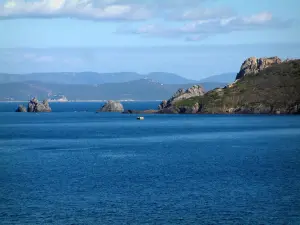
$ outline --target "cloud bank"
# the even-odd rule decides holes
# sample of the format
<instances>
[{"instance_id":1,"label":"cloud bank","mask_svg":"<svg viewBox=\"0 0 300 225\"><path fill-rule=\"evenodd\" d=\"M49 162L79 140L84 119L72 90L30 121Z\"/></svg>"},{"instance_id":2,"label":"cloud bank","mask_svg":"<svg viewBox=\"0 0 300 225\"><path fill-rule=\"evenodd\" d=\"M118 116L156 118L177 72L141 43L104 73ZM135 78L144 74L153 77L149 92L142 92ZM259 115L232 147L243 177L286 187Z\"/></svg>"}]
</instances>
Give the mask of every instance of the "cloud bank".
<instances>
[{"instance_id":1,"label":"cloud bank","mask_svg":"<svg viewBox=\"0 0 300 225\"><path fill-rule=\"evenodd\" d=\"M118 32L132 34L136 34L144 36L155 36L177 38L183 38L188 41L197 41L202 40L210 36L224 33L228 33L236 31L246 31L267 29L274 28L284 28L289 26L292 21L288 20L285 21L274 18L271 13L265 12L246 17L236 16L232 17L191 21L183 25L172 27L168 27L162 26L155 24L149 24L140 27L120 29Z\"/></svg>"},{"instance_id":2,"label":"cloud bank","mask_svg":"<svg viewBox=\"0 0 300 225\"><path fill-rule=\"evenodd\" d=\"M197 9L198 4L206 0L193 1L192 0L185 4L183 0L164 1L158 0L75 0L33 0L29 1L25 0L5 0L0 6L0 18L4 19L27 18L71 17L72 18L94 20L143 20L160 17L169 17L175 19L192 19L201 17L209 17L215 15L218 13L230 13L222 9L213 10Z\"/></svg>"},{"instance_id":3,"label":"cloud bank","mask_svg":"<svg viewBox=\"0 0 300 225\"><path fill-rule=\"evenodd\" d=\"M94 20L135 20L146 19L150 17L151 12L144 5L134 4L125 4L120 1L108 0L97 1L87 0L45 0L37 1L15 0L9 0L0 5L0 18L4 19L27 18L58 18L62 17L67 18L72 18Z\"/></svg>"},{"instance_id":4,"label":"cloud bank","mask_svg":"<svg viewBox=\"0 0 300 225\"><path fill-rule=\"evenodd\" d=\"M24 18L69 18L99 21L123 21L128 22L119 29L118 28L117 33L136 35L147 37L180 38L189 41L199 41L211 36L224 33L228 33L236 31L258 30L265 29L284 28L291 25L292 21L275 18L270 12L262 12L248 16L240 16L228 7L223 6L215 8L207 7L203 3L216 0L6 0L0 4L0 19L4 20ZM150 21L158 21L155 23Z\"/></svg>"}]
</instances>

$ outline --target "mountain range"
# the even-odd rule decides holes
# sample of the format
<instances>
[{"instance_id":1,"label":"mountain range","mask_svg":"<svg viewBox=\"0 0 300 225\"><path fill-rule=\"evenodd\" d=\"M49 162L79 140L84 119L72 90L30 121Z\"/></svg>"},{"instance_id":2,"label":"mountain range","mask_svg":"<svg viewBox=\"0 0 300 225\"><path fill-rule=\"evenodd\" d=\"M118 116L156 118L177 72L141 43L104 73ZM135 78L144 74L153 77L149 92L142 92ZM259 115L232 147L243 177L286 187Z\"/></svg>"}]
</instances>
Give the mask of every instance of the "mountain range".
<instances>
[{"instance_id":1,"label":"mountain range","mask_svg":"<svg viewBox=\"0 0 300 225\"><path fill-rule=\"evenodd\" d=\"M70 100L106 100L110 99L119 100L159 100L167 98L180 88L186 88L196 84L202 85L206 91L223 86L233 81L226 78L221 82L214 78L211 81L207 78L201 81L191 80L172 73L155 72L143 75L133 72L106 73L86 72L76 73L64 72L59 73L43 73L21 74L0 74L0 101L17 100L27 100L34 95L40 99L49 98L54 95L64 95Z\"/></svg>"},{"instance_id":2,"label":"mountain range","mask_svg":"<svg viewBox=\"0 0 300 225\"><path fill-rule=\"evenodd\" d=\"M20 74L14 74L0 73L0 83L18 82L29 81L37 81L53 83L62 84L96 84L115 83L119 83L137 80L144 79L154 80L160 83L165 84L186 84L206 82L211 82L230 83L234 81L236 73L227 73L213 76L199 80L193 80L185 78L173 73L159 72L154 72L144 75L134 72L126 72L108 73L86 72L72 73L74 72L62 72L58 73L42 73Z\"/></svg>"}]
</instances>

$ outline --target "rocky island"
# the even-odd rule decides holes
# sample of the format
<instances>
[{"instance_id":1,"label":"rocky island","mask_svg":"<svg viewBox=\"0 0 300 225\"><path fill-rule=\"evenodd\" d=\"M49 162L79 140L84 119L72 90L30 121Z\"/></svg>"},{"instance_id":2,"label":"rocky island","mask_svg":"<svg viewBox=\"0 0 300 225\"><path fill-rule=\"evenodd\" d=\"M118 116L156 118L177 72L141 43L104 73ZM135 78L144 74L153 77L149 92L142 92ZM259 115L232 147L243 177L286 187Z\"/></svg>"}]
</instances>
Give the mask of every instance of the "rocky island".
<instances>
[{"instance_id":1,"label":"rocky island","mask_svg":"<svg viewBox=\"0 0 300 225\"><path fill-rule=\"evenodd\" d=\"M124 111L124 107L123 106L120 102L110 100L104 104L101 108L102 109L97 110L97 112L122 112Z\"/></svg>"},{"instance_id":2,"label":"rocky island","mask_svg":"<svg viewBox=\"0 0 300 225\"><path fill-rule=\"evenodd\" d=\"M16 111L17 112L50 112L52 111L49 105L48 100L45 100L41 103L39 102L37 98L34 98L29 101L27 109L24 105L19 105Z\"/></svg>"}]
</instances>

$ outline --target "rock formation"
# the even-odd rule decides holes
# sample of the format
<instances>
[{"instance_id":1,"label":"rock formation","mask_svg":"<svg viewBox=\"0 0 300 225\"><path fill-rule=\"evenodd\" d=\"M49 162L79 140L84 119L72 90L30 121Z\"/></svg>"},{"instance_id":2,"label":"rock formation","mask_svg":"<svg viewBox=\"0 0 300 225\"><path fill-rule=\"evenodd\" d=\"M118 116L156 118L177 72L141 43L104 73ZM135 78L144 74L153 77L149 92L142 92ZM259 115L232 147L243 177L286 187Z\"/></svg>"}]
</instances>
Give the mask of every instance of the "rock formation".
<instances>
[{"instance_id":1,"label":"rock formation","mask_svg":"<svg viewBox=\"0 0 300 225\"><path fill-rule=\"evenodd\" d=\"M167 101L165 100L161 102L158 108L161 111L169 108L170 109L176 102L198 96L203 96L204 94L205 93L203 88L199 85L195 85L193 86L185 90L186 89L180 89Z\"/></svg>"},{"instance_id":2,"label":"rock formation","mask_svg":"<svg viewBox=\"0 0 300 225\"><path fill-rule=\"evenodd\" d=\"M17 112L50 112L52 111L47 100L45 100L41 103L36 99L38 98L32 98L28 104L27 110L25 106L21 105L19 105L16 111Z\"/></svg>"},{"instance_id":3,"label":"rock formation","mask_svg":"<svg viewBox=\"0 0 300 225\"><path fill-rule=\"evenodd\" d=\"M261 71L275 64L279 64L283 62L281 59L276 56L275 57L265 58L261 58L251 57L244 61L241 67L239 72L236 77L236 79L240 79L245 76L249 74L256 74Z\"/></svg>"},{"instance_id":4,"label":"rock formation","mask_svg":"<svg viewBox=\"0 0 300 225\"><path fill-rule=\"evenodd\" d=\"M119 102L109 100L109 101L104 104L101 109L100 109L96 112L123 112L124 110L124 109L123 105Z\"/></svg>"},{"instance_id":5,"label":"rock formation","mask_svg":"<svg viewBox=\"0 0 300 225\"><path fill-rule=\"evenodd\" d=\"M27 108L25 106L21 105L19 105L16 111L17 112L27 112Z\"/></svg>"},{"instance_id":6,"label":"rock formation","mask_svg":"<svg viewBox=\"0 0 300 225\"><path fill-rule=\"evenodd\" d=\"M177 101L181 100L186 99L197 96L203 96L204 94L204 89L199 85L194 85L194 86L185 90L184 89L180 89L168 100L167 104L176 102Z\"/></svg>"},{"instance_id":7,"label":"rock formation","mask_svg":"<svg viewBox=\"0 0 300 225\"><path fill-rule=\"evenodd\" d=\"M159 110L161 110L167 107L167 100L163 100L158 107Z\"/></svg>"},{"instance_id":8,"label":"rock formation","mask_svg":"<svg viewBox=\"0 0 300 225\"><path fill-rule=\"evenodd\" d=\"M45 100L41 103L40 104L38 100L36 99L38 98L34 98L28 103L28 107L27 111L30 112L50 112L52 111L47 100Z\"/></svg>"}]
</instances>

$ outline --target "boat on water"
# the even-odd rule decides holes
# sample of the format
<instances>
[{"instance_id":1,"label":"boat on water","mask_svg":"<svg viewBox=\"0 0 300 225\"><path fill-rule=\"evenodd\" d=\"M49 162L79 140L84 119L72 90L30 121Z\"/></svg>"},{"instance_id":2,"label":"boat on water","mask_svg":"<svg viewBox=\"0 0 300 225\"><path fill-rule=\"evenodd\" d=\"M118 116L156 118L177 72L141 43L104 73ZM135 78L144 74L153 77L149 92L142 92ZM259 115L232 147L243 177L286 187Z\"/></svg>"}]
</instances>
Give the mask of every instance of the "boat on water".
<instances>
[{"instance_id":1,"label":"boat on water","mask_svg":"<svg viewBox=\"0 0 300 225\"><path fill-rule=\"evenodd\" d=\"M144 120L144 117L140 116L142 117L137 117L137 120Z\"/></svg>"}]
</instances>

